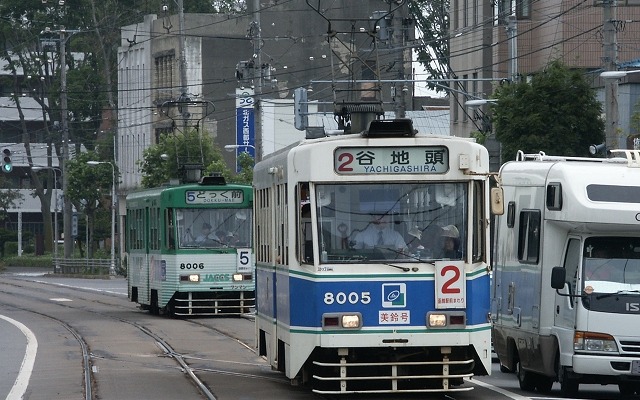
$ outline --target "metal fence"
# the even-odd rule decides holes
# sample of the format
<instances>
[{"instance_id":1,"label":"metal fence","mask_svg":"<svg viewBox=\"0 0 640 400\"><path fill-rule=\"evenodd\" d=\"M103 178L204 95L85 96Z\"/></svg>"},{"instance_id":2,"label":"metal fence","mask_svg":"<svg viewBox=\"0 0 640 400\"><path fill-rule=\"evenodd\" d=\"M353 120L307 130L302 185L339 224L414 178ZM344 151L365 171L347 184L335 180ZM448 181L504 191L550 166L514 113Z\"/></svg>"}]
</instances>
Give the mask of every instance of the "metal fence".
<instances>
[{"instance_id":1,"label":"metal fence","mask_svg":"<svg viewBox=\"0 0 640 400\"><path fill-rule=\"evenodd\" d=\"M76 274L99 275L110 275L110 273L115 273L115 269L111 272L111 259L92 259L72 258L68 259L62 258L53 258L52 262L53 266L53 272L57 274ZM117 265L117 259L116 261L116 267Z\"/></svg>"}]
</instances>

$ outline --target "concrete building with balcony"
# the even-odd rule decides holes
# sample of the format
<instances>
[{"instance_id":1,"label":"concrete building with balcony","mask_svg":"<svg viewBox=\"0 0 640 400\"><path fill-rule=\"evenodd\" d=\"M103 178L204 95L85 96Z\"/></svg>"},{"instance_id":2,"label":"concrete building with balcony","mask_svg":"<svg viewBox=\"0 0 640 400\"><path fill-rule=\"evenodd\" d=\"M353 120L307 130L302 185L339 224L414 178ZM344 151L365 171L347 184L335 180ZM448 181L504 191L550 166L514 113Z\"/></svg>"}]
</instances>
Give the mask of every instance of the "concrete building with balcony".
<instances>
[{"instance_id":1,"label":"concrete building with balcony","mask_svg":"<svg viewBox=\"0 0 640 400\"><path fill-rule=\"evenodd\" d=\"M633 1L609 1L611 16L607 20L602 1L586 2L575 0L516 0L483 1L452 0L450 10L450 62L453 78L460 80L451 86L451 133L460 136L469 136L471 132L490 128L490 111L488 106L473 109L465 106L466 100L491 98L495 86L513 79L526 79L526 76L542 69L549 61L558 59L571 68L580 68L592 74L594 87L600 87L604 85L599 76L610 61L619 69L640 67L640 51L637 47L637 39L640 35L640 3L633 5ZM640 97L636 82L640 82L638 74L621 80L618 98L610 101L617 101L619 106L619 127L630 136L634 134L629 122L633 107ZM608 28L616 29L616 43L606 41ZM607 46L612 46L617 50L613 60L608 59ZM604 103L604 96L601 89L599 96Z\"/></svg>"}]
</instances>

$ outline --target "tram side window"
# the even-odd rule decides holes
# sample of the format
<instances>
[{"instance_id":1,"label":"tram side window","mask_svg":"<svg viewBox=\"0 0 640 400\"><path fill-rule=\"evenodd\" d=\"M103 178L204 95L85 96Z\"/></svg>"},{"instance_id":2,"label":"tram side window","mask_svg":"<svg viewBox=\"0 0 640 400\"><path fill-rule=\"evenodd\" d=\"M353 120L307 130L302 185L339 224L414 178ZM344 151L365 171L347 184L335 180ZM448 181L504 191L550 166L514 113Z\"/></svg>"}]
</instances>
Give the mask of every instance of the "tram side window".
<instances>
[{"instance_id":1,"label":"tram side window","mask_svg":"<svg viewBox=\"0 0 640 400\"><path fill-rule=\"evenodd\" d=\"M474 222L470 230L470 234L472 235L473 251L473 262L477 262L485 258L484 250L486 243L486 238L484 232L484 222L486 217L484 214L484 193L482 181L475 181L473 184L473 192L474 200L472 204L473 210L473 218Z\"/></svg>"},{"instance_id":2,"label":"tram side window","mask_svg":"<svg viewBox=\"0 0 640 400\"><path fill-rule=\"evenodd\" d=\"M134 248L134 239L135 235L133 212L132 210L128 210L127 213L127 228L126 241L127 251L133 250Z\"/></svg>"},{"instance_id":3,"label":"tram side window","mask_svg":"<svg viewBox=\"0 0 640 400\"><path fill-rule=\"evenodd\" d=\"M298 241L299 253L299 261L303 263L313 263L313 246L312 239L311 216L311 210L309 194L309 182L304 182L299 184L297 193L296 194L297 201L299 205L298 212L299 229L298 232L299 237Z\"/></svg>"},{"instance_id":4,"label":"tram side window","mask_svg":"<svg viewBox=\"0 0 640 400\"><path fill-rule=\"evenodd\" d=\"M153 250L160 250L160 234L159 230L160 218L160 211L157 207L149 208L149 248Z\"/></svg>"},{"instance_id":5,"label":"tram side window","mask_svg":"<svg viewBox=\"0 0 640 400\"><path fill-rule=\"evenodd\" d=\"M144 237L144 219L142 218L144 210L138 209L130 210L128 219L129 223L129 233L128 237L129 247L132 250L138 250L143 249Z\"/></svg>"},{"instance_id":6,"label":"tram side window","mask_svg":"<svg viewBox=\"0 0 640 400\"><path fill-rule=\"evenodd\" d=\"M174 209L170 208L166 210L165 217L165 222L164 224L165 230L166 246L170 249L176 249L175 242L175 229L173 221L174 221L173 214L174 216Z\"/></svg>"}]
</instances>

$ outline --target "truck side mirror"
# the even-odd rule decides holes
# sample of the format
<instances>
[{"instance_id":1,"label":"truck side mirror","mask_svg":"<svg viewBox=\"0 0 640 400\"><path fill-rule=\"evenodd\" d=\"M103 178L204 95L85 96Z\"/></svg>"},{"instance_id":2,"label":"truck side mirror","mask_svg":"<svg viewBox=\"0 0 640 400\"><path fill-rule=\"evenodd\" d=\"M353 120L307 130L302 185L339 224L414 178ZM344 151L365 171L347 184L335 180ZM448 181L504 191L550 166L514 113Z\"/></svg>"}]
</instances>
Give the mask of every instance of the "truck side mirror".
<instances>
[{"instance_id":1,"label":"truck side mirror","mask_svg":"<svg viewBox=\"0 0 640 400\"><path fill-rule=\"evenodd\" d=\"M557 290L561 289L565 287L566 272L565 268L561 267L555 267L552 269L551 282L551 287Z\"/></svg>"}]
</instances>

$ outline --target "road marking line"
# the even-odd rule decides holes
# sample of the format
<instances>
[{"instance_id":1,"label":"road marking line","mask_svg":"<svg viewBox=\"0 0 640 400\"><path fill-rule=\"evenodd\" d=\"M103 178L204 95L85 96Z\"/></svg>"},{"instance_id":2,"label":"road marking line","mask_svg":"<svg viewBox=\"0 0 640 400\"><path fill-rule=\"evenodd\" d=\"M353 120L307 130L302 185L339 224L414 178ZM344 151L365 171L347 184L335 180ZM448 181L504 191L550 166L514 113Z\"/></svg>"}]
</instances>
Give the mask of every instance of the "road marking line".
<instances>
[{"instance_id":1,"label":"road marking line","mask_svg":"<svg viewBox=\"0 0 640 400\"><path fill-rule=\"evenodd\" d=\"M471 383L481 386L499 393L511 399L516 400L530 400L530 397L523 396L495 386L488 383L483 382L476 379L464 379Z\"/></svg>"},{"instance_id":2,"label":"road marking line","mask_svg":"<svg viewBox=\"0 0 640 400\"><path fill-rule=\"evenodd\" d=\"M0 314L0 318L5 320L20 329L26 338L27 341L25 353L18 375L14 384L6 399L9 400L21 400L27 389L37 353L38 343L36 338L32 331L27 328L24 324Z\"/></svg>"}]
</instances>

